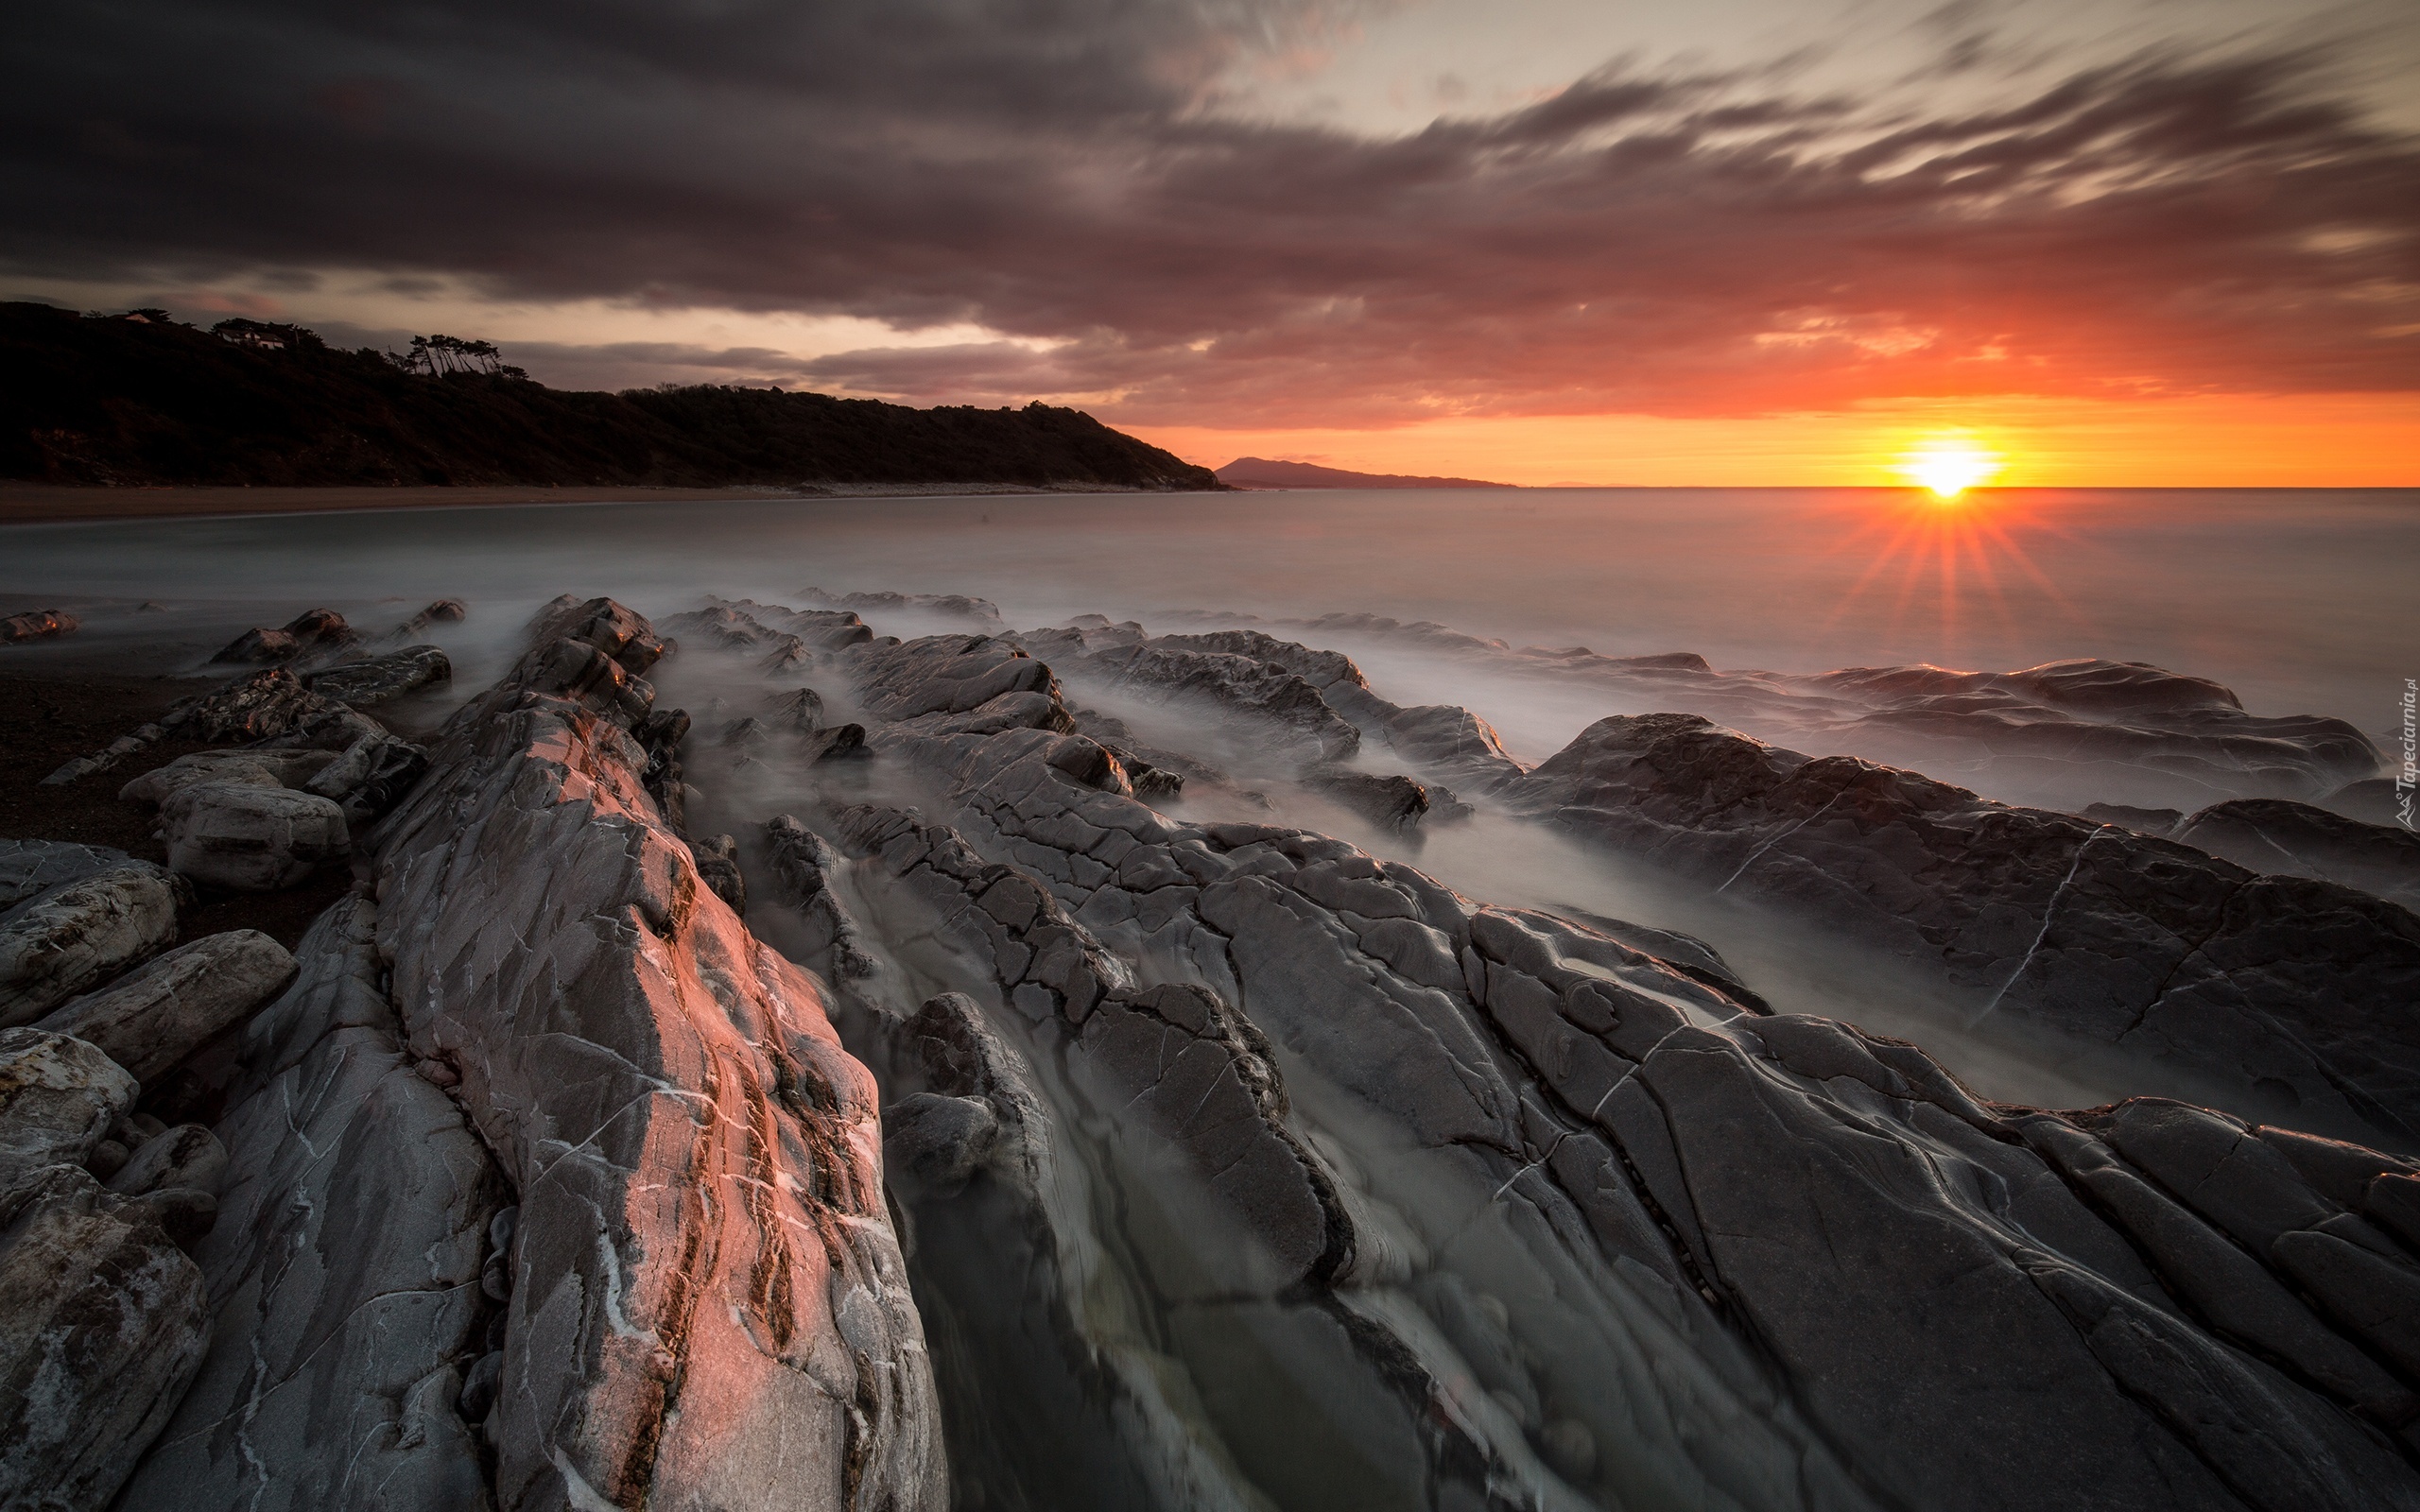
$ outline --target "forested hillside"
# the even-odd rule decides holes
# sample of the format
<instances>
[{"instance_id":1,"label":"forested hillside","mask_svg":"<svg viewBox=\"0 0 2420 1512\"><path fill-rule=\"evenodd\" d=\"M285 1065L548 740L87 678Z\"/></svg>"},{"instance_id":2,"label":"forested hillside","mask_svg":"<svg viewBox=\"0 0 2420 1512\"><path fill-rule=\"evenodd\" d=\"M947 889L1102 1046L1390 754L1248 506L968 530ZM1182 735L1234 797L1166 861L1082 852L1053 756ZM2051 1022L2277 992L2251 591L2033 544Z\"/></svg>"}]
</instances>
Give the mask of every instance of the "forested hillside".
<instances>
[{"instance_id":1,"label":"forested hillside","mask_svg":"<svg viewBox=\"0 0 2420 1512\"><path fill-rule=\"evenodd\" d=\"M712 386L606 393L556 390L526 379L484 343L418 344L408 365L377 351L341 351L303 329L232 319L208 332L176 323L158 312L98 318L34 303L0 303L0 477L64 484L315 486L981 483L1201 490L1219 487L1212 474L1065 407L920 409L875 401Z\"/></svg>"}]
</instances>

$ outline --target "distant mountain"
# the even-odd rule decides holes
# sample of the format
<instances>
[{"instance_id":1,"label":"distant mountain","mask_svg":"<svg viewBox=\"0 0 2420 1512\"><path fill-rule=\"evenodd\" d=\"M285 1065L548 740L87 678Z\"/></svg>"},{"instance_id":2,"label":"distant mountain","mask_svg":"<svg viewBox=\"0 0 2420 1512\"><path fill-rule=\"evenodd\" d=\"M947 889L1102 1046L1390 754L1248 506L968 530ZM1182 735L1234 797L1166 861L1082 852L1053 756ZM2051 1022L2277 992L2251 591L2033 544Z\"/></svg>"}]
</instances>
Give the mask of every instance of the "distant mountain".
<instances>
[{"instance_id":1,"label":"distant mountain","mask_svg":"<svg viewBox=\"0 0 2420 1512\"><path fill-rule=\"evenodd\" d=\"M376 351L342 352L304 329L235 319L202 332L150 310L104 318L34 303L0 302L0 477L66 484L318 486L469 485L1001 484L1150 490L1219 490L1213 474L1070 409L1032 404L1020 409L920 408L807 393L712 386L604 393L549 389L503 365L493 346L438 337L416 343L409 366Z\"/></svg>"},{"instance_id":2,"label":"distant mountain","mask_svg":"<svg viewBox=\"0 0 2420 1512\"><path fill-rule=\"evenodd\" d=\"M1304 463L1244 456L1214 471L1219 480L1234 488L1247 489L1507 489L1519 486L1488 481L1461 478L1366 473Z\"/></svg>"}]
</instances>

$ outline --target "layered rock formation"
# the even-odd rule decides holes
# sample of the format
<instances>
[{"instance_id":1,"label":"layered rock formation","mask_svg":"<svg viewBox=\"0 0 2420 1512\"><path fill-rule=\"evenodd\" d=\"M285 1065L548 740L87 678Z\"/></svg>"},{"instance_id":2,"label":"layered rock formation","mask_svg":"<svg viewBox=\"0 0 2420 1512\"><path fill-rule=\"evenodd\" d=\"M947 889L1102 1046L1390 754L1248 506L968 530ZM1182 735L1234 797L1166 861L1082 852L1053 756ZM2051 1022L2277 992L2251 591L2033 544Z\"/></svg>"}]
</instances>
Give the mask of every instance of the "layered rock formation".
<instances>
[{"instance_id":1,"label":"layered rock formation","mask_svg":"<svg viewBox=\"0 0 2420 1512\"><path fill-rule=\"evenodd\" d=\"M959 1469L1005 1504L1452 1504L1460 1496L1536 1505L2420 1506L2403 1432L2414 1404L2395 1302L2420 1277L2397 1217L2412 1167L2394 1157L2153 1099L2068 1115L1981 1103L1915 1048L1820 1019L1768 1014L1702 946L1645 929L1476 903L1353 845L1282 825L1185 820L1144 803L1119 752L1077 730L1044 648L1089 687L1104 652L1244 658L1264 671L1193 688L1207 702L1286 671L1336 718L1509 808L1584 830L1583 814L1661 826L1685 868L1722 868L1822 918L1831 887L1894 927L1945 932L1926 947L2019 1012L2069 1005L2085 956L2157 966L2143 1015L2196 1057L2233 1006L2238 1061L2308 1088L2303 1109L2392 1131L2408 1105L2394 1012L2400 909L2244 873L2189 849L1990 803L1903 772L1788 756L1696 721L1620 721L1530 774L1463 710L1394 708L1345 677L1334 700L1262 646L1161 646L1077 626L1072 632L870 644L834 658L880 761L922 782L925 811L845 805L773 822L769 850L894 1098L893 1151L915 1223L918 1282L941 1353ZM1288 708L1238 698L1226 710L1282 760L1297 724ZM2203 923L2165 965L2146 931L2200 890ZM1049 1382L1113 1404L1108 1419L1033 1404ZM1622 730L1685 742L1663 784ZM1979 942L1984 917L2021 939L1996 954Z\"/></svg>"},{"instance_id":2,"label":"layered rock formation","mask_svg":"<svg viewBox=\"0 0 2420 1512\"><path fill-rule=\"evenodd\" d=\"M378 833L380 940L412 1053L449 1068L461 1105L519 1198L501 1381L490 1425L499 1506L934 1506L946 1495L922 1336L883 1206L873 1085L832 1035L815 982L758 941L713 892L646 790L647 670L664 649L643 620L598 600L554 616L512 677L458 713L432 751L430 775Z\"/></svg>"},{"instance_id":3,"label":"layered rock formation","mask_svg":"<svg viewBox=\"0 0 2420 1512\"><path fill-rule=\"evenodd\" d=\"M188 704L179 726L252 743L146 772L130 802L323 802L340 811L363 883L293 953L238 931L171 950L178 882L112 851L0 846L0 968L36 1028L0 1030L0 1371L76 1383L68 1398L18 1395L0 1487L62 1486L57 1505L587 1508L1270 1507L2420 1509L2420 1164L2410 1003L2420 981L2420 919L2372 891L2232 865L2143 815L2105 821L2001 805L1907 770L1783 749L1686 714L1615 715L1533 768L1467 708L1391 702L1348 657L1250 628L1167 636L1093 617L1052 631L879 637L882 621L998 623L981 600L813 594L821 609L718 599L675 618L684 654L611 600L556 600L510 673L419 750L328 691L382 687L260 673ZM1917 1045L1771 1005L1720 952L1668 926L1465 896L1424 870L1455 817L1657 866L1677 895L1741 901L1919 972L1941 1025L2031 1022L2228 1091L2235 1115L2152 1095L2066 1112L1981 1099ZM1844 673L1824 698L2014 696L2079 712L2217 709L2205 684L2068 666L1951 688ZM2195 815L2214 845L2282 842L2302 812L2238 805ZM112 903L153 885L167 920L146 931ZM665 672L700 695L700 722L657 702ZM1631 676L1718 677L1673 658ZM1360 845L1295 821L1331 815Z\"/></svg>"},{"instance_id":4,"label":"layered rock formation","mask_svg":"<svg viewBox=\"0 0 2420 1512\"><path fill-rule=\"evenodd\" d=\"M173 1128L135 1107L142 1078L184 1061L273 994L294 969L282 949L251 932L203 937L112 984L133 956L107 946L140 921L163 941L175 934L175 897L157 871L95 848L14 841L0 855L0 885L33 911L15 921L53 961L46 984L87 979L100 988L69 1001L36 1026L0 1029L0 1505L53 1510L109 1506L202 1366L212 1335L205 1274L188 1252L213 1232L228 1153L211 1130L192 1124ZM130 883L146 885L160 880L157 920L133 920L113 906ZM82 919L85 937L61 944L60 925Z\"/></svg>"},{"instance_id":5,"label":"layered rock formation","mask_svg":"<svg viewBox=\"0 0 2420 1512\"><path fill-rule=\"evenodd\" d=\"M130 1512L175 1508L455 1507L478 1512L494 1505L476 1433L458 1407L463 1377L487 1351L492 1301L478 1289L490 1217L509 1200L508 1185L451 1099L412 1070L375 950L376 907L355 898L324 915L302 945L300 978L247 1026L216 1130L231 1169L217 1225L195 1251L208 1284L213 1336L206 1363L117 1504Z\"/></svg>"},{"instance_id":6,"label":"layered rock formation","mask_svg":"<svg viewBox=\"0 0 2420 1512\"><path fill-rule=\"evenodd\" d=\"M1170 618L1186 623L1242 627L1218 634L1283 632L1306 647L1412 656L1518 685L1598 713L1690 713L1791 748L1909 765L2017 802L2073 808L2094 800L2191 811L2231 798L2268 797L2315 801L2377 774L2381 757L2371 740L2342 719L2252 716L2228 688L2143 663L2081 658L2007 673L1959 672L1927 665L1849 669L1816 675L1717 670L1694 652L1610 657L1582 647L1515 647L1437 625L1354 613L1265 623L1248 615L1196 612Z\"/></svg>"},{"instance_id":7,"label":"layered rock formation","mask_svg":"<svg viewBox=\"0 0 2420 1512\"><path fill-rule=\"evenodd\" d=\"M2203 852L2112 825L1985 802L1963 789L1850 758L1806 759L1682 714L1607 718L1504 793L1508 802L1624 852L1647 857L1722 890L1772 905L1940 971L1965 1014L2018 1016L2179 1065L2334 1131L2420 1143L2420 1022L2409 1010L2420 988L2420 916L2352 888L2293 877L2258 875Z\"/></svg>"}]
</instances>

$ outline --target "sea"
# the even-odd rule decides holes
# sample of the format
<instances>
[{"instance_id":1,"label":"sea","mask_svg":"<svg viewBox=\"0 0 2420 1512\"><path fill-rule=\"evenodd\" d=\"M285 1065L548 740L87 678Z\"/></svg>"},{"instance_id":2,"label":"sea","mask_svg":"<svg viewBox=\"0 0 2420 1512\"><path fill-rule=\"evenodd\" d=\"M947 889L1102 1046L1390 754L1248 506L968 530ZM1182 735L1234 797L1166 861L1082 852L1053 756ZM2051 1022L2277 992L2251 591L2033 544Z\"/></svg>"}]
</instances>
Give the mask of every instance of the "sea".
<instances>
[{"instance_id":1,"label":"sea","mask_svg":"<svg viewBox=\"0 0 2420 1512\"><path fill-rule=\"evenodd\" d=\"M2399 732L2405 681L2420 671L2420 490L1979 490L1949 502L1904 490L1554 489L849 498L487 506L0 527L0 612L84 599L218 606L258 624L323 603L373 625L381 607L458 596L502 653L527 609L560 593L614 594L652 614L693 607L702 592L791 603L804 588L962 593L993 599L1011 627L1038 627L1088 612L1165 624L1172 612L1214 610L1281 620L1356 612L1423 621L1520 646L1583 646L1612 656L1694 650L1718 668L1795 672L1916 662L1999 672L2078 656L2143 662L2227 684L2253 713L2339 716L2386 744ZM1373 668L1376 690L1400 702L1462 701L1495 721L1514 753L1540 759L1602 712L1481 683L1412 689L1417 664ZM147 625L97 612L88 618L84 654Z\"/></svg>"}]
</instances>

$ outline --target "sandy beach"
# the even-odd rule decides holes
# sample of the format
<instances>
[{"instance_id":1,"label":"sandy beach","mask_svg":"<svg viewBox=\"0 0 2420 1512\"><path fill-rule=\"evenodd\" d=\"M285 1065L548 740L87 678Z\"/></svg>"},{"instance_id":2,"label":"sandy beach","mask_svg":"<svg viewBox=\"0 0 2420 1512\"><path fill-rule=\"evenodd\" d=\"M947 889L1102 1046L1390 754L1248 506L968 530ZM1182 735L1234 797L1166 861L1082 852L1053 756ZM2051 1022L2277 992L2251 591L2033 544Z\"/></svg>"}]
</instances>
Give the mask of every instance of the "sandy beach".
<instances>
[{"instance_id":1,"label":"sandy beach","mask_svg":"<svg viewBox=\"0 0 2420 1512\"><path fill-rule=\"evenodd\" d=\"M903 484L739 485L726 488L491 486L370 487L152 487L122 489L0 483L0 525L114 520L546 504L730 501L774 498L890 498L1014 495L1127 491L1123 489L1077 483L1042 488L1026 485L944 482Z\"/></svg>"},{"instance_id":2,"label":"sandy beach","mask_svg":"<svg viewBox=\"0 0 2420 1512\"><path fill-rule=\"evenodd\" d=\"M521 486L466 487L330 488L170 487L117 489L15 484L0 486L0 524L391 508L453 507L539 503L721 500L790 495L796 490L762 487L710 489L622 487L565 488Z\"/></svg>"}]
</instances>

